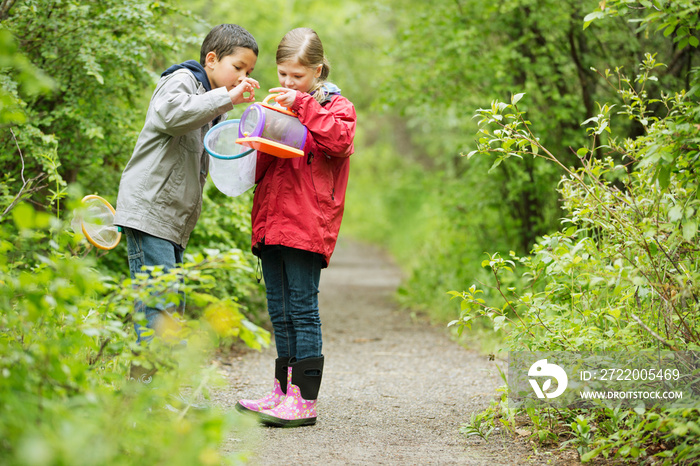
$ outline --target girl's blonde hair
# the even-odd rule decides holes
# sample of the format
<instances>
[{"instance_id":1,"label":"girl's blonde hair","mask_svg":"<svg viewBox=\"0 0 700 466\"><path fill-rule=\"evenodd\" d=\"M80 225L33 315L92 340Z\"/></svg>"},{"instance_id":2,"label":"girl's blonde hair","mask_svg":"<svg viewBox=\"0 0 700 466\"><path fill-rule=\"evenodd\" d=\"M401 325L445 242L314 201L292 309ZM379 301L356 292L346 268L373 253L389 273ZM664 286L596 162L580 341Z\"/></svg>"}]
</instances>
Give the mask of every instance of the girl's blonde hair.
<instances>
[{"instance_id":1,"label":"girl's blonde hair","mask_svg":"<svg viewBox=\"0 0 700 466\"><path fill-rule=\"evenodd\" d=\"M318 65L322 65L322 70L320 76L316 78L310 90L316 100L322 102L326 99L327 94L322 87L330 73L330 64L325 56L322 43L316 32L312 29L308 28L297 28L288 32L282 39L278 47L276 55L276 63L280 64L291 60L292 61L296 60L301 65L305 67L315 69Z\"/></svg>"}]
</instances>

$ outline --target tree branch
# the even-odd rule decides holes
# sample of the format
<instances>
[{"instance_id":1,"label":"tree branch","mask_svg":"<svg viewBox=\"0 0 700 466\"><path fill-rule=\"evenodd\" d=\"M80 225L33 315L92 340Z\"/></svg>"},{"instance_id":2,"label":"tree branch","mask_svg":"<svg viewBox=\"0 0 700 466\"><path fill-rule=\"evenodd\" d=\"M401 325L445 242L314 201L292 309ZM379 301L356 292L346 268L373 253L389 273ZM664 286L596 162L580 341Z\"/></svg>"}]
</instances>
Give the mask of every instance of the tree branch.
<instances>
[{"instance_id":1,"label":"tree branch","mask_svg":"<svg viewBox=\"0 0 700 466\"><path fill-rule=\"evenodd\" d=\"M0 216L0 223L4 218L22 199L23 195L32 193L42 188L43 187L36 187L27 191L27 187L33 182L42 180L47 175L42 174L34 178L27 180L24 177L24 170L25 166L22 152L15 135L14 131L10 129L14 141L17 147L22 166L20 175L22 179L23 184L18 193L10 204Z\"/></svg>"},{"instance_id":2,"label":"tree branch","mask_svg":"<svg viewBox=\"0 0 700 466\"><path fill-rule=\"evenodd\" d=\"M1 4L0 5L0 21L4 20L9 16L9 12L12 7L16 1L17 0L3 0Z\"/></svg>"},{"instance_id":3,"label":"tree branch","mask_svg":"<svg viewBox=\"0 0 700 466\"><path fill-rule=\"evenodd\" d=\"M667 341L661 336L653 330L646 325L637 315L630 311L631 317L645 330L651 335L670 349L674 351L678 351L678 349L672 344ZM638 306L641 310L641 304L637 293L635 293L635 298Z\"/></svg>"}]
</instances>

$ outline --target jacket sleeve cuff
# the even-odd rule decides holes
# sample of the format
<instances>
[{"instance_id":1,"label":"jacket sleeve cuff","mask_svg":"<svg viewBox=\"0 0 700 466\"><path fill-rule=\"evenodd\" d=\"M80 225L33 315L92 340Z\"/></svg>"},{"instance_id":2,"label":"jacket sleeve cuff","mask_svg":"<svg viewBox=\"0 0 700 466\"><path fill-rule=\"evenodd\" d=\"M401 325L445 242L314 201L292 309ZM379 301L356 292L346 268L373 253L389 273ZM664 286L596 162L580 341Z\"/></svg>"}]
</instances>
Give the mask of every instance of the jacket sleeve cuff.
<instances>
[{"instance_id":1,"label":"jacket sleeve cuff","mask_svg":"<svg viewBox=\"0 0 700 466\"><path fill-rule=\"evenodd\" d=\"M303 93L299 91L296 91L296 97L293 104L290 109L291 110L297 113L302 109L303 105L303 101L305 97L314 98L309 95L310 94Z\"/></svg>"}]
</instances>

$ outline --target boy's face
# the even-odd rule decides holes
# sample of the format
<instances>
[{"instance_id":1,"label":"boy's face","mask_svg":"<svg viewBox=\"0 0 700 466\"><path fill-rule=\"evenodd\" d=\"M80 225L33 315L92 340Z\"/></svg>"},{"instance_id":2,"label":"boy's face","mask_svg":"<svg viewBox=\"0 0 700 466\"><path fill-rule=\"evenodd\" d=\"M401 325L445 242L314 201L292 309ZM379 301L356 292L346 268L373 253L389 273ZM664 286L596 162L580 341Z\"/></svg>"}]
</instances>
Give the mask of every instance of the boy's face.
<instances>
[{"instance_id":1,"label":"boy's face","mask_svg":"<svg viewBox=\"0 0 700 466\"><path fill-rule=\"evenodd\" d=\"M281 62L277 65L278 75L278 79L281 86L286 88L296 90L305 93L309 92L316 78L321 75L322 65L313 68L309 68L299 64L297 60Z\"/></svg>"},{"instance_id":2,"label":"boy's face","mask_svg":"<svg viewBox=\"0 0 700 466\"><path fill-rule=\"evenodd\" d=\"M243 79L251 74L258 58L250 48L238 47L234 53L226 56L221 59L217 58L215 52L209 52L206 56L205 67L212 89L224 87L229 91L240 83Z\"/></svg>"}]
</instances>

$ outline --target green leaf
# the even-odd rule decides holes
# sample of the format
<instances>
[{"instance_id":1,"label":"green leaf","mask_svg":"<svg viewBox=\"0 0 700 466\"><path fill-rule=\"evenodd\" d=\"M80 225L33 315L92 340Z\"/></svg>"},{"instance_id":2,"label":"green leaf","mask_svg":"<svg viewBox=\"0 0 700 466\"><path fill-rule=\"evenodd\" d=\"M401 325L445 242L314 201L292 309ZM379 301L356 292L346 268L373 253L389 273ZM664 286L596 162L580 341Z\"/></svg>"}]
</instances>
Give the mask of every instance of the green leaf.
<instances>
[{"instance_id":1,"label":"green leaf","mask_svg":"<svg viewBox=\"0 0 700 466\"><path fill-rule=\"evenodd\" d=\"M667 189L670 183L671 167L669 166L663 166L658 169L657 176L658 181L661 189Z\"/></svg>"},{"instance_id":2,"label":"green leaf","mask_svg":"<svg viewBox=\"0 0 700 466\"><path fill-rule=\"evenodd\" d=\"M683 215L683 210L682 206L680 206L676 205L670 209L668 214L670 222L675 222L681 219Z\"/></svg>"},{"instance_id":3,"label":"green leaf","mask_svg":"<svg viewBox=\"0 0 700 466\"><path fill-rule=\"evenodd\" d=\"M20 230L31 229L35 227L35 211L29 204L25 203L19 203L12 211L12 215L15 223Z\"/></svg>"},{"instance_id":4,"label":"green leaf","mask_svg":"<svg viewBox=\"0 0 700 466\"><path fill-rule=\"evenodd\" d=\"M589 461L599 455L601 451L602 451L607 447L603 446L597 448L593 450L591 450L582 455L581 456L581 463L585 463Z\"/></svg>"},{"instance_id":5,"label":"green leaf","mask_svg":"<svg viewBox=\"0 0 700 466\"><path fill-rule=\"evenodd\" d=\"M603 18L605 17L605 13L601 11L595 11L591 13L590 13L584 17L583 22L584 20L584 24L583 29L586 29L593 21L597 19Z\"/></svg>"},{"instance_id":6,"label":"green leaf","mask_svg":"<svg viewBox=\"0 0 700 466\"><path fill-rule=\"evenodd\" d=\"M498 316L493 319L494 325L494 330L499 330L504 325L505 321L505 316Z\"/></svg>"},{"instance_id":7,"label":"green leaf","mask_svg":"<svg viewBox=\"0 0 700 466\"><path fill-rule=\"evenodd\" d=\"M513 96L511 100L513 105L515 106L522 98L525 94L526 93L518 93Z\"/></svg>"},{"instance_id":8,"label":"green leaf","mask_svg":"<svg viewBox=\"0 0 700 466\"><path fill-rule=\"evenodd\" d=\"M502 163L503 159L503 158L500 157L496 159L488 171L490 173L494 170Z\"/></svg>"},{"instance_id":9,"label":"green leaf","mask_svg":"<svg viewBox=\"0 0 700 466\"><path fill-rule=\"evenodd\" d=\"M683 237L686 241L691 242L695 236L697 232L698 227L696 219L687 219L683 224Z\"/></svg>"},{"instance_id":10,"label":"green leaf","mask_svg":"<svg viewBox=\"0 0 700 466\"><path fill-rule=\"evenodd\" d=\"M609 132L608 126L609 122L606 120L604 120L596 130L596 134L600 134L605 130L607 129Z\"/></svg>"},{"instance_id":11,"label":"green leaf","mask_svg":"<svg viewBox=\"0 0 700 466\"><path fill-rule=\"evenodd\" d=\"M672 431L673 434L677 436L681 437L685 436L688 432L690 427L686 424L678 424Z\"/></svg>"}]
</instances>

